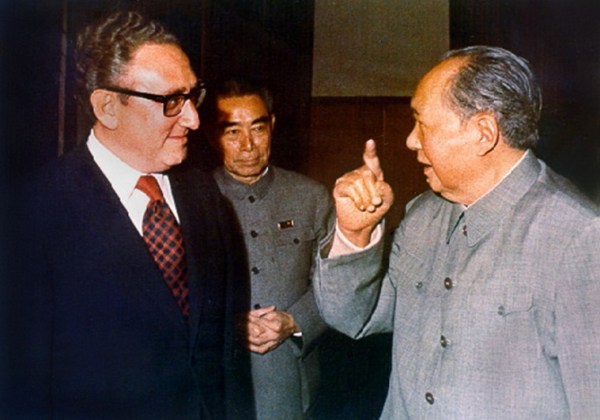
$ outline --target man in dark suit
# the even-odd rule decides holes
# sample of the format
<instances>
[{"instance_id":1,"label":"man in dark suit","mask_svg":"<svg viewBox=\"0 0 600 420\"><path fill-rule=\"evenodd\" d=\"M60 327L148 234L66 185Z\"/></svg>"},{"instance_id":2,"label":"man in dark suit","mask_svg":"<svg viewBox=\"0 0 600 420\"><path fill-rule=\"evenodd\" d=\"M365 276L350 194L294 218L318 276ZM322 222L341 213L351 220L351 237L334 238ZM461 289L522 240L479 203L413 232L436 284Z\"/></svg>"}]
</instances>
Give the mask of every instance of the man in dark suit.
<instances>
[{"instance_id":1,"label":"man in dark suit","mask_svg":"<svg viewBox=\"0 0 600 420\"><path fill-rule=\"evenodd\" d=\"M21 205L20 258L15 260L11 299L12 333L8 353L11 365L6 377L7 392L1 411L9 417L96 418L200 418L253 417L238 401L252 394L250 388L244 388L244 372L233 342L233 320L237 309L247 305L243 280L245 276L228 208L211 178L201 173L168 171L186 158L187 133L200 125L197 109L204 92L176 38L157 23L146 20L137 13L119 12L86 29L78 39L77 69L83 97L93 112L95 122L86 143L42 170L29 186Z\"/></svg>"},{"instance_id":2,"label":"man in dark suit","mask_svg":"<svg viewBox=\"0 0 600 420\"><path fill-rule=\"evenodd\" d=\"M267 89L244 81L230 80L215 88L208 102L207 117L211 140L219 152L223 165L215 170L214 175L220 190L233 206L243 233L251 282L251 301L243 323L247 348L251 351L252 377L254 386L257 418L262 419L301 419L310 414L316 400L319 382L319 363L316 344L326 327L319 314L311 287L317 246L333 223L333 207L331 198L325 187L307 177L269 164L272 135L275 123L271 95Z\"/></svg>"}]
</instances>

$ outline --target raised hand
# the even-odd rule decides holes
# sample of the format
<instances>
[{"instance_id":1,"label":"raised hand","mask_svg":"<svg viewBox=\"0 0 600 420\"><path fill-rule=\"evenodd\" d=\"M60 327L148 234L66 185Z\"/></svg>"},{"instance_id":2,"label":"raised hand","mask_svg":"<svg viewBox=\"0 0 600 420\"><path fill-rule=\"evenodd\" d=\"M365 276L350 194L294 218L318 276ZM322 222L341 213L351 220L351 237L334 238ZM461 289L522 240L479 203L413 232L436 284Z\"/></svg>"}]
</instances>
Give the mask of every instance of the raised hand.
<instances>
[{"instance_id":1,"label":"raised hand","mask_svg":"<svg viewBox=\"0 0 600 420\"><path fill-rule=\"evenodd\" d=\"M346 173L336 181L333 194L335 201L339 228L346 237L356 245L363 247L368 245L372 231L387 212L393 203L393 193L390 186L384 180L384 175L376 151L376 146L374 140L368 140L365 145L363 156L364 165L353 171Z\"/></svg>"}]
</instances>

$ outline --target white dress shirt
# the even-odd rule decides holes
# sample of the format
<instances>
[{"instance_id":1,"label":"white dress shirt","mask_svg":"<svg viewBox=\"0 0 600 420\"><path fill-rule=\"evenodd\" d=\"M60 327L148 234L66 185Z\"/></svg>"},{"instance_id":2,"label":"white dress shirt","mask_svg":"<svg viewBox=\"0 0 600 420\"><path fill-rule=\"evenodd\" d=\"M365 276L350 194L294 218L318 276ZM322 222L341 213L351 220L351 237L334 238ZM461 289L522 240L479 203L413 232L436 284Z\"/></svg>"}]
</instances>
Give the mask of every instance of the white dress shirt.
<instances>
[{"instance_id":1,"label":"white dress shirt","mask_svg":"<svg viewBox=\"0 0 600 420\"><path fill-rule=\"evenodd\" d=\"M132 222L142 236L142 228L143 218L149 199L147 195L135 187L141 175L149 175L136 170L124 162L99 141L92 129L87 141L87 146L95 162L106 177L123 205L127 211ZM155 177L162 191L166 202L169 206L177 220L179 220L168 176L160 173L152 173L151 175Z\"/></svg>"}]
</instances>

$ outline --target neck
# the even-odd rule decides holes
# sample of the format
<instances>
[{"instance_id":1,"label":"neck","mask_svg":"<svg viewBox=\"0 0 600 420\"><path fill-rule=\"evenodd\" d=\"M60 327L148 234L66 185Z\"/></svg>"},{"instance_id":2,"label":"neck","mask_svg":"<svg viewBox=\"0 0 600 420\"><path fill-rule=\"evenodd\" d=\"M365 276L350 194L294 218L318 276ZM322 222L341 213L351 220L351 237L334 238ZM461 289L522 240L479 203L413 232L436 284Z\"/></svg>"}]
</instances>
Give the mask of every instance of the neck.
<instances>
[{"instance_id":1,"label":"neck","mask_svg":"<svg viewBox=\"0 0 600 420\"><path fill-rule=\"evenodd\" d=\"M471 193L459 202L467 206L473 205L474 203L493 190L507 177L522 159L526 152L525 150L520 150L506 147L502 152L500 157L497 155L483 161L482 167L478 169L479 175L476 182L470 189Z\"/></svg>"}]
</instances>

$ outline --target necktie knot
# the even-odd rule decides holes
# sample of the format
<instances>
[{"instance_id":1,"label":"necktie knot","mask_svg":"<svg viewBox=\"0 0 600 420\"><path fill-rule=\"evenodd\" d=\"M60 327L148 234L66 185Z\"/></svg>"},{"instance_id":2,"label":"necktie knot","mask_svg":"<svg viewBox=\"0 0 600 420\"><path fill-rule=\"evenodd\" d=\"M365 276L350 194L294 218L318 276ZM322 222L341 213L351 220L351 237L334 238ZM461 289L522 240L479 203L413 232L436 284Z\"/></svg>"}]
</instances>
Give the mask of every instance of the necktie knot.
<instances>
[{"instance_id":1,"label":"necktie knot","mask_svg":"<svg viewBox=\"0 0 600 420\"><path fill-rule=\"evenodd\" d=\"M140 177L136 185L136 188L143 192L149 197L151 202L158 201L164 201L162 191L157 181L153 176L149 175L145 175Z\"/></svg>"}]
</instances>

